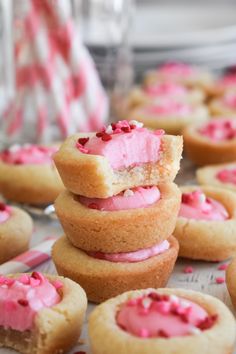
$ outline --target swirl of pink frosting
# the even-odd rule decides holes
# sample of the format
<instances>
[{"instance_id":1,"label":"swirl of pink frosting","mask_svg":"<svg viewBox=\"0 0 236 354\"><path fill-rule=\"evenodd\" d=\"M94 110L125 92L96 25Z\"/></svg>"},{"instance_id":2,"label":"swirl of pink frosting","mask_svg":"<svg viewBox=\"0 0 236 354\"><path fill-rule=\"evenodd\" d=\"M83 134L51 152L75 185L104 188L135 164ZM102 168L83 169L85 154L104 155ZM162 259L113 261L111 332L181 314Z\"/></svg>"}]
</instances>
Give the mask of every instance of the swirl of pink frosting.
<instances>
[{"instance_id":1,"label":"swirl of pink frosting","mask_svg":"<svg viewBox=\"0 0 236 354\"><path fill-rule=\"evenodd\" d=\"M163 83L156 83L152 85L145 88L145 91L148 95L153 96L185 96L187 93L187 89L183 86L176 83L169 82L165 82Z\"/></svg>"},{"instance_id":2,"label":"swirl of pink frosting","mask_svg":"<svg viewBox=\"0 0 236 354\"><path fill-rule=\"evenodd\" d=\"M131 263L143 261L150 258L158 255L164 252L169 249L170 245L170 243L166 240L165 239L162 243L158 244L146 249L142 249L137 251L122 253L111 253L93 252L91 251L86 253L90 256L94 258L100 259L112 262L122 262Z\"/></svg>"},{"instance_id":3,"label":"swirl of pink frosting","mask_svg":"<svg viewBox=\"0 0 236 354\"><path fill-rule=\"evenodd\" d=\"M78 199L80 203L90 208L99 210L104 211L113 211L133 209L140 208L145 208L157 202L161 197L159 189L155 185L150 187L138 187L131 189L125 191L111 197L105 199L93 198L88 198L83 196L79 196Z\"/></svg>"},{"instance_id":4,"label":"swirl of pink frosting","mask_svg":"<svg viewBox=\"0 0 236 354\"><path fill-rule=\"evenodd\" d=\"M3 223L9 219L11 215L11 211L12 211L11 207L5 204L0 202L0 224Z\"/></svg>"},{"instance_id":5,"label":"swirl of pink frosting","mask_svg":"<svg viewBox=\"0 0 236 354\"><path fill-rule=\"evenodd\" d=\"M236 109L236 94L229 94L231 95L226 95L223 99L223 101L224 105L232 109Z\"/></svg>"},{"instance_id":6,"label":"swirl of pink frosting","mask_svg":"<svg viewBox=\"0 0 236 354\"><path fill-rule=\"evenodd\" d=\"M232 119L222 118L217 119L213 120L215 121L211 121L200 128L198 131L200 134L216 142L231 140L236 138L236 120Z\"/></svg>"},{"instance_id":7,"label":"swirl of pink frosting","mask_svg":"<svg viewBox=\"0 0 236 354\"><path fill-rule=\"evenodd\" d=\"M228 88L232 87L236 87L236 74L228 74L224 76L218 80L217 85L223 87Z\"/></svg>"},{"instance_id":8,"label":"swirl of pink frosting","mask_svg":"<svg viewBox=\"0 0 236 354\"><path fill-rule=\"evenodd\" d=\"M125 120L108 126L91 138L79 138L76 147L83 153L103 156L107 158L110 164L113 169L120 169L145 163L155 162L159 160L161 145L161 137L164 133L164 131L160 130L154 132L142 127L144 125L136 121L127 121Z\"/></svg>"},{"instance_id":9,"label":"swirl of pink frosting","mask_svg":"<svg viewBox=\"0 0 236 354\"><path fill-rule=\"evenodd\" d=\"M182 217L190 219L203 220L213 221L216 220L225 220L229 218L229 214L223 205L214 199L207 197L201 190L197 190L192 192L182 194L182 201L179 213L179 217Z\"/></svg>"},{"instance_id":10,"label":"swirl of pink frosting","mask_svg":"<svg viewBox=\"0 0 236 354\"><path fill-rule=\"evenodd\" d=\"M194 68L187 64L178 62L168 62L160 67L158 70L159 73L165 74L169 76L169 75L173 77L178 76L184 76L184 77L192 75L194 72L195 71Z\"/></svg>"},{"instance_id":11,"label":"swirl of pink frosting","mask_svg":"<svg viewBox=\"0 0 236 354\"><path fill-rule=\"evenodd\" d=\"M170 338L179 336L196 335L207 329L211 328L215 323L217 319L217 315L209 316L205 309L196 303L175 295L162 295L155 292L150 292L149 294L136 298L132 298L122 305L116 316L116 322L121 329L131 334L140 338Z\"/></svg>"},{"instance_id":12,"label":"swirl of pink frosting","mask_svg":"<svg viewBox=\"0 0 236 354\"><path fill-rule=\"evenodd\" d=\"M216 177L219 180L223 183L227 183L236 184L236 168L232 168L226 169L226 168L217 172Z\"/></svg>"},{"instance_id":13,"label":"swirl of pink frosting","mask_svg":"<svg viewBox=\"0 0 236 354\"><path fill-rule=\"evenodd\" d=\"M181 102L176 102L172 100L164 100L160 102L157 102L149 106L145 107L144 111L148 114L164 116L171 116L175 115L182 116L186 116L192 113L192 108L189 104Z\"/></svg>"},{"instance_id":14,"label":"swirl of pink frosting","mask_svg":"<svg viewBox=\"0 0 236 354\"><path fill-rule=\"evenodd\" d=\"M27 144L22 146L16 145L14 145L8 149L1 152L0 154L0 158L4 163L17 165L44 164L51 164L52 162L52 154L56 152L59 149L56 147L49 147L34 145Z\"/></svg>"},{"instance_id":15,"label":"swirl of pink frosting","mask_svg":"<svg viewBox=\"0 0 236 354\"><path fill-rule=\"evenodd\" d=\"M0 276L0 325L6 329L10 328L16 330L21 331L29 330L33 328L35 316L42 309L46 307L52 307L61 301L61 298L57 290L62 287L62 283L57 281L56 283L51 282L40 273L34 271L31 276L24 274L17 278L9 278L4 276Z\"/></svg>"}]
</instances>

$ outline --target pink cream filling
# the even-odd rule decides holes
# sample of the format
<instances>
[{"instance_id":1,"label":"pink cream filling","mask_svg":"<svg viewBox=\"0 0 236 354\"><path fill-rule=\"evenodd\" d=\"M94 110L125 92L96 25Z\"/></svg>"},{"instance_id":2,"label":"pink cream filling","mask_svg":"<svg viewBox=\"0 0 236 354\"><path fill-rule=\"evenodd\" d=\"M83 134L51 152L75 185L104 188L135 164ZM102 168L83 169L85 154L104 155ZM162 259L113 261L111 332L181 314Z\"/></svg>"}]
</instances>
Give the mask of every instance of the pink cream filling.
<instances>
[{"instance_id":1,"label":"pink cream filling","mask_svg":"<svg viewBox=\"0 0 236 354\"><path fill-rule=\"evenodd\" d=\"M223 98L223 102L225 106L230 107L228 108L236 109L236 95L234 94L230 94L232 95L228 95Z\"/></svg>"},{"instance_id":2,"label":"pink cream filling","mask_svg":"<svg viewBox=\"0 0 236 354\"><path fill-rule=\"evenodd\" d=\"M42 309L48 307L52 307L61 301L61 297L57 291L63 284L59 282L52 283L40 273L34 271L31 276L25 274L15 279L4 277L6 276L0 276L0 325L6 329L10 328L15 330L22 331L29 330L33 327L36 314Z\"/></svg>"},{"instance_id":3,"label":"pink cream filling","mask_svg":"<svg viewBox=\"0 0 236 354\"><path fill-rule=\"evenodd\" d=\"M25 164L25 165L34 164L40 165L41 164L48 164L52 163L52 154L56 152L59 149L56 147L50 147L40 146L27 144L22 146L14 145L10 148L1 152L0 154L0 158L4 163L20 165Z\"/></svg>"},{"instance_id":4,"label":"pink cream filling","mask_svg":"<svg viewBox=\"0 0 236 354\"><path fill-rule=\"evenodd\" d=\"M144 110L146 113L154 115L173 115L184 116L188 115L192 113L192 108L188 104L180 102L176 102L171 100L164 100L161 102L156 102L156 103L146 107Z\"/></svg>"},{"instance_id":5,"label":"pink cream filling","mask_svg":"<svg viewBox=\"0 0 236 354\"><path fill-rule=\"evenodd\" d=\"M150 258L158 255L164 252L169 249L170 245L170 243L166 240L159 244L158 244L146 249L142 249L137 251L124 253L113 253L91 252L87 252L88 255L94 258L95 258L112 262L122 262L131 263L143 261Z\"/></svg>"},{"instance_id":6,"label":"pink cream filling","mask_svg":"<svg viewBox=\"0 0 236 354\"><path fill-rule=\"evenodd\" d=\"M89 198L81 196L78 197L80 203L90 208L99 210L104 211L113 211L133 209L140 208L145 208L157 202L161 197L159 189L155 186L150 187L138 187L131 190L127 190L111 197L105 199L93 198Z\"/></svg>"},{"instance_id":7,"label":"pink cream filling","mask_svg":"<svg viewBox=\"0 0 236 354\"><path fill-rule=\"evenodd\" d=\"M229 214L223 205L217 201L211 198L206 197L206 196L201 190L197 190L189 193L183 193L182 197L182 201L179 213L179 217L182 217L190 219L203 220L213 221L216 220L225 220L229 218Z\"/></svg>"},{"instance_id":8,"label":"pink cream filling","mask_svg":"<svg viewBox=\"0 0 236 354\"><path fill-rule=\"evenodd\" d=\"M236 168L231 168L233 169L223 169L216 174L216 178L222 182L223 183L227 183L236 184Z\"/></svg>"},{"instance_id":9,"label":"pink cream filling","mask_svg":"<svg viewBox=\"0 0 236 354\"><path fill-rule=\"evenodd\" d=\"M145 91L148 95L153 96L185 96L187 93L187 89L183 86L179 85L175 83L158 83L154 84L145 88Z\"/></svg>"},{"instance_id":10,"label":"pink cream filling","mask_svg":"<svg viewBox=\"0 0 236 354\"><path fill-rule=\"evenodd\" d=\"M184 63L172 62L170 62L165 64L158 69L158 72L168 75L173 76L184 76L184 77L192 75L194 72L195 71L194 68Z\"/></svg>"},{"instance_id":11,"label":"pink cream filling","mask_svg":"<svg viewBox=\"0 0 236 354\"><path fill-rule=\"evenodd\" d=\"M233 119L221 118L210 122L199 129L198 132L202 135L216 142L235 139L236 137L236 120Z\"/></svg>"},{"instance_id":12,"label":"pink cream filling","mask_svg":"<svg viewBox=\"0 0 236 354\"><path fill-rule=\"evenodd\" d=\"M5 205L4 203L0 203L0 224L3 223L9 219L11 215L11 210L12 210L10 206Z\"/></svg>"},{"instance_id":13,"label":"pink cream filling","mask_svg":"<svg viewBox=\"0 0 236 354\"><path fill-rule=\"evenodd\" d=\"M116 321L119 327L130 334L142 338L160 337L165 338L198 334L202 331L211 328L217 320L217 315L209 316L205 309L193 302L183 298L172 295L161 295L155 292L152 292L148 294L137 298L130 299L122 305L116 316Z\"/></svg>"},{"instance_id":14,"label":"pink cream filling","mask_svg":"<svg viewBox=\"0 0 236 354\"><path fill-rule=\"evenodd\" d=\"M84 153L103 156L107 158L110 164L113 169L119 169L136 166L145 163L153 163L158 161L160 157L161 145L161 136L165 133L161 130L153 132L139 126L138 124L143 124L133 121L136 123L132 125L132 121L121 121L111 125L91 138L83 138L78 140L77 147L80 151Z\"/></svg>"}]
</instances>

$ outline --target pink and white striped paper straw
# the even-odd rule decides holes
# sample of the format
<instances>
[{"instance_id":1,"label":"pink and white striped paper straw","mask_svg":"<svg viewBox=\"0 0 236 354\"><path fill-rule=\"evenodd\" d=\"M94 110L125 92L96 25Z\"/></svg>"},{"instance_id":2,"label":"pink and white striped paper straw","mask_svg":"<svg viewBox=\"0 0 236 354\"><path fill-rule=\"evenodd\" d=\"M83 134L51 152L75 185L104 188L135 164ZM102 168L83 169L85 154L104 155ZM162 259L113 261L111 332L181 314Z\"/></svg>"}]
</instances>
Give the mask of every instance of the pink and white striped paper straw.
<instances>
[{"instance_id":1,"label":"pink and white striped paper straw","mask_svg":"<svg viewBox=\"0 0 236 354\"><path fill-rule=\"evenodd\" d=\"M17 256L11 260L1 265L0 266L0 274L4 275L5 274L20 272L25 272L32 268L33 268L51 258L51 249L57 238L55 237L51 237L49 238L48 238L43 242L27 251Z\"/></svg>"}]
</instances>

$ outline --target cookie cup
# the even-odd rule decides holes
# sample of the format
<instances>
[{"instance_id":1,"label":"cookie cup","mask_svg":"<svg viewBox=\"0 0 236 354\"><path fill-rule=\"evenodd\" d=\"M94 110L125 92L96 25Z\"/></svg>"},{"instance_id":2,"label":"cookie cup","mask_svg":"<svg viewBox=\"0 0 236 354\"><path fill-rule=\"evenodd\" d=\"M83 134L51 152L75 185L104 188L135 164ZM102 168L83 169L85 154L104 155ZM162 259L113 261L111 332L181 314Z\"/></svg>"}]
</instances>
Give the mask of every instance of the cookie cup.
<instances>
[{"instance_id":1,"label":"cookie cup","mask_svg":"<svg viewBox=\"0 0 236 354\"><path fill-rule=\"evenodd\" d=\"M133 263L123 262L116 263L91 257L83 251L76 248L63 235L54 245L52 251L52 258L55 264L58 274L68 277L77 282L85 289L88 299L93 302L98 303L129 290L152 287L161 287L165 286L172 272L178 253L178 243L175 238L171 237L168 239L170 243L170 248L164 252L158 255L143 261Z\"/></svg>"},{"instance_id":2,"label":"cookie cup","mask_svg":"<svg viewBox=\"0 0 236 354\"><path fill-rule=\"evenodd\" d=\"M184 148L187 156L191 160L197 165L201 166L203 165L218 164L226 162L231 162L236 160L236 138L229 141L217 142L212 141L198 132L200 126L194 124L187 127L183 130L184 144Z\"/></svg>"},{"instance_id":3,"label":"cookie cup","mask_svg":"<svg viewBox=\"0 0 236 354\"><path fill-rule=\"evenodd\" d=\"M146 108L149 107L144 105L133 110L129 112L129 119L137 120L142 122L148 127L152 129L163 129L169 134L182 134L183 129L190 124L197 121L201 123L207 122L208 117L208 111L206 107L202 105L197 106L193 107L193 111L189 114L185 116L176 114L170 115L160 115L152 113L147 113Z\"/></svg>"},{"instance_id":4,"label":"cookie cup","mask_svg":"<svg viewBox=\"0 0 236 354\"><path fill-rule=\"evenodd\" d=\"M89 334L90 342L93 354L110 354L113 347L113 354L171 354L214 354L229 354L233 353L235 337L235 321L233 316L226 306L219 300L211 296L190 290L178 289L167 289L148 289L128 292L107 301L96 308L89 317ZM184 298L196 303L205 309L209 315L218 314L218 320L210 329L203 331L199 334L178 337L166 338L139 338L121 329L116 322L116 315L119 310L121 305L130 299L141 296L150 292L150 290L161 294L174 295Z\"/></svg>"},{"instance_id":5,"label":"cookie cup","mask_svg":"<svg viewBox=\"0 0 236 354\"><path fill-rule=\"evenodd\" d=\"M127 252L150 247L163 241L172 234L175 227L181 200L181 194L177 186L172 183L158 185L161 195L161 199L149 207L116 211L102 211L88 208L79 202L78 197L67 191L63 191L56 200L55 205L56 212L66 235L73 245L81 249L88 251L100 251L106 253Z\"/></svg>"},{"instance_id":6,"label":"cookie cup","mask_svg":"<svg viewBox=\"0 0 236 354\"><path fill-rule=\"evenodd\" d=\"M16 207L11 207L11 214L9 218L4 222L0 224L0 264L5 262L28 250L31 236L33 232L33 221L31 217L24 211Z\"/></svg>"},{"instance_id":7,"label":"cookie cup","mask_svg":"<svg viewBox=\"0 0 236 354\"><path fill-rule=\"evenodd\" d=\"M236 170L236 163L228 163L224 164L219 164L211 166L207 166L197 169L196 173L196 177L199 184L204 185L206 184L214 187L218 187L228 189L232 191L236 192L236 184L222 182L216 177L217 173L224 169L229 168L235 168Z\"/></svg>"},{"instance_id":8,"label":"cookie cup","mask_svg":"<svg viewBox=\"0 0 236 354\"><path fill-rule=\"evenodd\" d=\"M229 219L222 221L211 221L191 219L183 217L178 217L174 234L174 236L178 239L180 248L179 255L181 257L198 260L213 261L221 261L226 259L233 255L236 251L236 194L223 188L212 187L203 185L201 189L206 195L206 196L214 199L223 204L229 214ZM180 189L184 193L193 191L199 188L198 186L185 186Z\"/></svg>"},{"instance_id":9,"label":"cookie cup","mask_svg":"<svg viewBox=\"0 0 236 354\"><path fill-rule=\"evenodd\" d=\"M91 198L107 198L127 189L139 186L144 186L155 185L161 183L167 183L173 181L179 169L181 155L182 153L182 137L177 137L165 135L161 138L161 148L160 159L155 163L148 163L119 170L113 170L109 163L108 159L103 156L81 153L76 147L77 139L83 137L92 137L96 133L89 133L87 134L77 134L67 139L62 145L58 152L54 153L54 160L61 177L66 188L73 193Z\"/></svg>"},{"instance_id":10,"label":"cookie cup","mask_svg":"<svg viewBox=\"0 0 236 354\"><path fill-rule=\"evenodd\" d=\"M236 274L236 258L233 258L226 271L226 284L234 307L236 310L236 286L235 282Z\"/></svg>"},{"instance_id":11,"label":"cookie cup","mask_svg":"<svg viewBox=\"0 0 236 354\"><path fill-rule=\"evenodd\" d=\"M85 292L80 286L71 280L66 278L49 275L45 275L48 279L53 281L58 280L63 283L63 288L58 290L62 298L59 303L52 307L44 308L37 313L34 320L34 327L30 330L22 332L15 330L0 328L0 347L8 347L16 350L24 354L48 354L65 353L77 343L81 330L87 306L87 301Z\"/></svg>"},{"instance_id":12,"label":"cookie cup","mask_svg":"<svg viewBox=\"0 0 236 354\"><path fill-rule=\"evenodd\" d=\"M0 191L5 198L14 202L25 203L35 205L40 205L53 203L57 196L64 188L62 182L54 164L36 165L14 165L5 163L0 160Z\"/></svg>"}]
</instances>

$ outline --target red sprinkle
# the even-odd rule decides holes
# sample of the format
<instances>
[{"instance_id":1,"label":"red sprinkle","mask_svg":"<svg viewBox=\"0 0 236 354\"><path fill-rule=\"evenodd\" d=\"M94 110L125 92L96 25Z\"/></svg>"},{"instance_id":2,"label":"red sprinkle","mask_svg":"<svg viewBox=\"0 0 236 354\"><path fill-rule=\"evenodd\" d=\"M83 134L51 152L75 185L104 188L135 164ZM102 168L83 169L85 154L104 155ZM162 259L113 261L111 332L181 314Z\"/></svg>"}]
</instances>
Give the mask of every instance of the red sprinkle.
<instances>
[{"instance_id":1,"label":"red sprinkle","mask_svg":"<svg viewBox=\"0 0 236 354\"><path fill-rule=\"evenodd\" d=\"M44 281L44 277L40 272L34 271L33 273L32 271L31 277L35 279L37 279L41 281Z\"/></svg>"},{"instance_id":2,"label":"red sprinkle","mask_svg":"<svg viewBox=\"0 0 236 354\"><path fill-rule=\"evenodd\" d=\"M80 138L78 139L78 143L82 145L83 146L89 141L89 137L85 138Z\"/></svg>"},{"instance_id":3,"label":"red sprinkle","mask_svg":"<svg viewBox=\"0 0 236 354\"><path fill-rule=\"evenodd\" d=\"M25 307L28 306L28 301L24 299L19 299L18 302L21 306Z\"/></svg>"},{"instance_id":4,"label":"red sprinkle","mask_svg":"<svg viewBox=\"0 0 236 354\"><path fill-rule=\"evenodd\" d=\"M103 141L108 141L112 139L112 136L110 134L104 133L101 138Z\"/></svg>"},{"instance_id":5,"label":"red sprinkle","mask_svg":"<svg viewBox=\"0 0 236 354\"><path fill-rule=\"evenodd\" d=\"M167 331L161 330L158 331L158 336L164 338L169 338L169 335L165 332Z\"/></svg>"},{"instance_id":6,"label":"red sprinkle","mask_svg":"<svg viewBox=\"0 0 236 354\"><path fill-rule=\"evenodd\" d=\"M211 328L218 318L218 315L216 314L208 317L207 317L197 325L198 328L202 330L205 330Z\"/></svg>"},{"instance_id":7,"label":"red sprinkle","mask_svg":"<svg viewBox=\"0 0 236 354\"><path fill-rule=\"evenodd\" d=\"M5 211L6 207L6 205L4 203L0 202L0 211Z\"/></svg>"},{"instance_id":8,"label":"red sprinkle","mask_svg":"<svg viewBox=\"0 0 236 354\"><path fill-rule=\"evenodd\" d=\"M99 208L97 204L95 203L90 203L88 206L89 208L99 210Z\"/></svg>"},{"instance_id":9,"label":"red sprinkle","mask_svg":"<svg viewBox=\"0 0 236 354\"><path fill-rule=\"evenodd\" d=\"M226 270L228 266L228 264L226 263L219 265L217 269L220 270Z\"/></svg>"},{"instance_id":10,"label":"red sprinkle","mask_svg":"<svg viewBox=\"0 0 236 354\"><path fill-rule=\"evenodd\" d=\"M218 277L215 279L217 284L221 284L225 282L225 278L221 277Z\"/></svg>"},{"instance_id":11,"label":"red sprinkle","mask_svg":"<svg viewBox=\"0 0 236 354\"><path fill-rule=\"evenodd\" d=\"M98 132L97 134L96 132L96 137L102 137L104 134L104 132Z\"/></svg>"},{"instance_id":12,"label":"red sprinkle","mask_svg":"<svg viewBox=\"0 0 236 354\"><path fill-rule=\"evenodd\" d=\"M183 271L185 274L189 274L193 273L194 270L193 267L189 266L186 266Z\"/></svg>"},{"instance_id":13,"label":"red sprinkle","mask_svg":"<svg viewBox=\"0 0 236 354\"><path fill-rule=\"evenodd\" d=\"M127 133L131 132L131 130L130 126L124 126L126 127L121 127L121 130Z\"/></svg>"}]
</instances>

